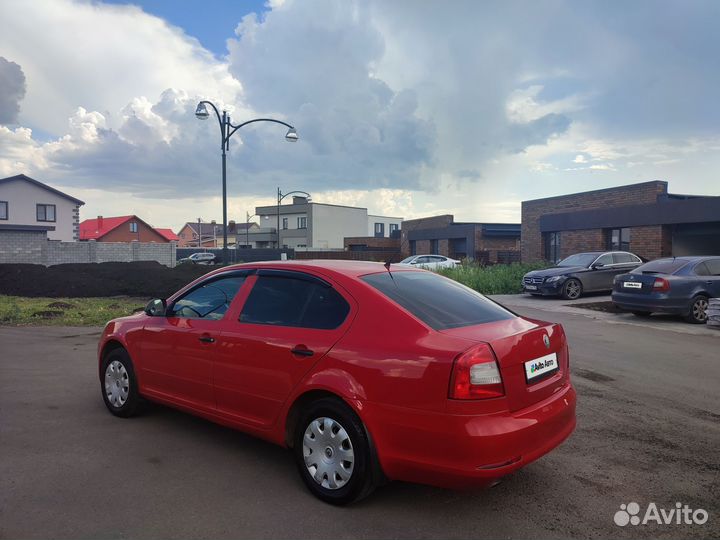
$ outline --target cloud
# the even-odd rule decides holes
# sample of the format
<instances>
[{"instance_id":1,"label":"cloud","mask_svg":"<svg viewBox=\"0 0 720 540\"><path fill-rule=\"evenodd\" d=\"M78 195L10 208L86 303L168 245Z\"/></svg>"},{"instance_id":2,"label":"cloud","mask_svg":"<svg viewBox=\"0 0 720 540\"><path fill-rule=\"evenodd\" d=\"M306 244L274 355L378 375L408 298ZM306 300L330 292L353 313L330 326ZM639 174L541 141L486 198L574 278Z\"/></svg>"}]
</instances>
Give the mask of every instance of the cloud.
<instances>
[{"instance_id":1,"label":"cloud","mask_svg":"<svg viewBox=\"0 0 720 540\"><path fill-rule=\"evenodd\" d=\"M12 124L17 122L18 114L20 110L20 103L24 96L26 91L25 76L19 65L0 56L0 124Z\"/></svg>"}]
</instances>

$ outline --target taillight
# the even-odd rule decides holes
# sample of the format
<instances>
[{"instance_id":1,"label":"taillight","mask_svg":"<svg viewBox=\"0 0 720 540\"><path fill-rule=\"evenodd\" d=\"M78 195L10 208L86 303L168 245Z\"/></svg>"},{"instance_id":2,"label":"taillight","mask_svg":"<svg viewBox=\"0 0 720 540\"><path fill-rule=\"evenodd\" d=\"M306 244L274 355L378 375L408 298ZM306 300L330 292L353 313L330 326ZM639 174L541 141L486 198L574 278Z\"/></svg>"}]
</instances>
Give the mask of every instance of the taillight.
<instances>
[{"instance_id":1,"label":"taillight","mask_svg":"<svg viewBox=\"0 0 720 540\"><path fill-rule=\"evenodd\" d=\"M463 353L455 359L450 383L449 398L465 400L474 399L486 399L504 396L502 380L494 353L487 344L481 344Z\"/></svg>"},{"instance_id":2,"label":"taillight","mask_svg":"<svg viewBox=\"0 0 720 540\"><path fill-rule=\"evenodd\" d=\"M662 292L666 292L670 290L670 282L663 278L656 278L653 284L653 291Z\"/></svg>"}]
</instances>

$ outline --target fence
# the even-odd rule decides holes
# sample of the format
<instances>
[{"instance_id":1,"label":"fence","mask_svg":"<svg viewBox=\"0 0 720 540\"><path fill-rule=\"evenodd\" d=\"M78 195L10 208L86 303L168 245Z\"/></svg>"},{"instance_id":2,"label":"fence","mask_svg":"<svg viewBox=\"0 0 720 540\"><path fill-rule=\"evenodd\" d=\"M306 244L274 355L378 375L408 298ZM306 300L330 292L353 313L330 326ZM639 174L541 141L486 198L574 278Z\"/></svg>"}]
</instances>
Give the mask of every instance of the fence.
<instances>
[{"instance_id":1,"label":"fence","mask_svg":"<svg viewBox=\"0 0 720 540\"><path fill-rule=\"evenodd\" d=\"M39 264L47 266L70 263L134 262L139 261L156 261L166 266L173 267L176 261L176 243L108 242L85 241L81 242L65 242L47 239L47 231L0 230L0 263L18 263Z\"/></svg>"},{"instance_id":2,"label":"fence","mask_svg":"<svg viewBox=\"0 0 720 540\"><path fill-rule=\"evenodd\" d=\"M295 259L295 251L292 249L251 248L240 249L228 248L229 263L232 264L246 262L253 262L279 260L281 259L281 254L285 253L288 259ZM192 248L177 248L176 253L177 260L189 257L192 253L204 252L214 253L217 261L222 261L223 253L221 248L210 248L206 249Z\"/></svg>"}]
</instances>

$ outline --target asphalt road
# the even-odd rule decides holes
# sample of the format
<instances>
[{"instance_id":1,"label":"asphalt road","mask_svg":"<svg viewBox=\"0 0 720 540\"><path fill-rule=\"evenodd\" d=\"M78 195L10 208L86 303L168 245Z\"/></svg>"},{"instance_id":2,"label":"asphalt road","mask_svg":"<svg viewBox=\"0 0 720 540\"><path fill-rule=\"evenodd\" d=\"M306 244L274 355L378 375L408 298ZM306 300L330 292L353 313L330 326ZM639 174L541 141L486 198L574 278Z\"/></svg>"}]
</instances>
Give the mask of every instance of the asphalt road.
<instances>
[{"instance_id":1,"label":"asphalt road","mask_svg":"<svg viewBox=\"0 0 720 540\"><path fill-rule=\"evenodd\" d=\"M571 369L579 397L578 428L572 437L555 451L488 490L461 493L396 482L380 488L369 498L346 509L328 506L310 496L300 482L289 451L159 405L138 418L123 420L107 414L100 396L95 357L97 329L0 328L0 538L568 538L720 537L720 335L688 335L663 328L615 324L574 313L518 308L525 315L563 322L571 342ZM678 502L710 512L706 525L615 525L612 519L621 504L635 501L644 509L650 501L668 510Z\"/></svg>"}]
</instances>

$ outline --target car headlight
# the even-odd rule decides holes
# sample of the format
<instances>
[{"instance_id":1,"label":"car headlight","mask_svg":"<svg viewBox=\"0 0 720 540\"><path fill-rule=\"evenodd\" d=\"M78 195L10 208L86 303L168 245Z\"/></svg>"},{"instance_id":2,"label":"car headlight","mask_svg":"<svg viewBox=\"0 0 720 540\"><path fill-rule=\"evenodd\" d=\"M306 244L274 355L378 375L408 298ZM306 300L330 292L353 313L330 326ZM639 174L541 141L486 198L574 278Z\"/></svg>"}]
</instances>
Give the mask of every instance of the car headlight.
<instances>
[{"instance_id":1,"label":"car headlight","mask_svg":"<svg viewBox=\"0 0 720 540\"><path fill-rule=\"evenodd\" d=\"M553 276L546 279L546 283L551 283L559 281L563 276Z\"/></svg>"}]
</instances>

